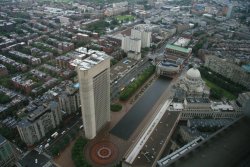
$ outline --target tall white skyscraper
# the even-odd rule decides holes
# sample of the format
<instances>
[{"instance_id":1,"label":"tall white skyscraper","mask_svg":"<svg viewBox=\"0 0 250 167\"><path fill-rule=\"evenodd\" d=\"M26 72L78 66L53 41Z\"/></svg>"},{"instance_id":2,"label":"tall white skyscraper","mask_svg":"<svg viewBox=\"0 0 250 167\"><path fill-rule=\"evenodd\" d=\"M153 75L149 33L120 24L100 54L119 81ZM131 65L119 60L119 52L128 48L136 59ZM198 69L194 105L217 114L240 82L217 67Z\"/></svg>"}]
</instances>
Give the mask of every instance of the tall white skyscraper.
<instances>
[{"instance_id":1,"label":"tall white skyscraper","mask_svg":"<svg viewBox=\"0 0 250 167\"><path fill-rule=\"evenodd\" d=\"M141 52L141 48L143 48L150 47L151 41L151 34L152 34L150 25L144 24L138 24L140 25L136 25L131 31L131 35L129 36L124 36L122 39L122 44L121 48L126 52L130 51L134 52L139 53Z\"/></svg>"},{"instance_id":2,"label":"tall white skyscraper","mask_svg":"<svg viewBox=\"0 0 250 167\"><path fill-rule=\"evenodd\" d=\"M131 51L139 53L141 52L141 39L139 38L133 38L129 36L124 36L122 40L122 49L126 52Z\"/></svg>"},{"instance_id":3,"label":"tall white skyscraper","mask_svg":"<svg viewBox=\"0 0 250 167\"><path fill-rule=\"evenodd\" d=\"M97 133L106 123L110 121L110 57L103 52L91 50L87 51L87 48L85 53L81 57L89 56L82 60L76 59L70 64L77 67L78 77L79 82L80 86L79 90L80 94L81 106L83 123L84 125L85 135L87 139L93 139Z\"/></svg>"},{"instance_id":4,"label":"tall white skyscraper","mask_svg":"<svg viewBox=\"0 0 250 167\"><path fill-rule=\"evenodd\" d=\"M146 24L139 24L138 26L137 24L134 28L134 29L131 30L131 37L136 38L134 37L141 39L141 47L143 47L141 48L150 47L151 39L152 30L151 29L152 27L150 25Z\"/></svg>"},{"instance_id":5,"label":"tall white skyscraper","mask_svg":"<svg viewBox=\"0 0 250 167\"><path fill-rule=\"evenodd\" d=\"M233 6L234 5L230 4L229 3L227 13L226 17L229 18L230 18L232 14Z\"/></svg>"}]
</instances>

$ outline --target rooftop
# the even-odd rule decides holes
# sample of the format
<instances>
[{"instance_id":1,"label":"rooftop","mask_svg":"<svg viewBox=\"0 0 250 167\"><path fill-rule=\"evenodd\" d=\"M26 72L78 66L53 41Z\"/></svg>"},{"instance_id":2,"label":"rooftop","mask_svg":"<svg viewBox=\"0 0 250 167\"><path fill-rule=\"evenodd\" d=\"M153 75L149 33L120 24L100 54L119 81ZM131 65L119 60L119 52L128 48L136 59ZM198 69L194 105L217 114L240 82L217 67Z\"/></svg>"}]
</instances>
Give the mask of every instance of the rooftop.
<instances>
[{"instance_id":1,"label":"rooftop","mask_svg":"<svg viewBox=\"0 0 250 167\"><path fill-rule=\"evenodd\" d=\"M246 64L248 65L243 65L242 67L246 72L250 73L250 64Z\"/></svg>"},{"instance_id":2,"label":"rooftop","mask_svg":"<svg viewBox=\"0 0 250 167\"><path fill-rule=\"evenodd\" d=\"M155 166L152 164L156 163L157 160L159 155L158 155L161 149L162 150L164 146L164 144L169 136L171 136L176 122L178 118L179 114L179 112L166 112L152 131L151 135L142 147L141 151L140 152L135 158L134 163L133 161L132 166Z\"/></svg>"},{"instance_id":3,"label":"rooftop","mask_svg":"<svg viewBox=\"0 0 250 167\"><path fill-rule=\"evenodd\" d=\"M185 48L173 45L169 44L167 44L166 47L166 49L170 49L185 53L190 53L192 49L190 48Z\"/></svg>"},{"instance_id":4,"label":"rooftop","mask_svg":"<svg viewBox=\"0 0 250 167\"><path fill-rule=\"evenodd\" d=\"M187 102L190 103L210 103L210 100L207 98L199 98L190 97L186 98Z\"/></svg>"},{"instance_id":5,"label":"rooftop","mask_svg":"<svg viewBox=\"0 0 250 167\"><path fill-rule=\"evenodd\" d=\"M58 103L54 101L51 101L49 104L49 106L45 108L45 107L41 105L41 106L36 107L32 108L29 115L27 116L29 117L25 117L18 122L18 126L23 127L29 126L31 123L38 119L43 115L46 113L51 111L52 110L56 110L58 106ZM40 102L41 98L39 101Z\"/></svg>"},{"instance_id":6,"label":"rooftop","mask_svg":"<svg viewBox=\"0 0 250 167\"><path fill-rule=\"evenodd\" d=\"M6 139L0 134L0 145L5 142Z\"/></svg>"},{"instance_id":7,"label":"rooftop","mask_svg":"<svg viewBox=\"0 0 250 167\"><path fill-rule=\"evenodd\" d=\"M233 111L234 109L232 105L225 103L219 102L216 102L212 103L211 108L214 110L227 111L230 110L228 111Z\"/></svg>"},{"instance_id":8,"label":"rooftop","mask_svg":"<svg viewBox=\"0 0 250 167\"><path fill-rule=\"evenodd\" d=\"M176 64L169 61L170 62L164 61L163 60L160 64L163 66L167 66L167 67L171 66L174 67L178 67L178 65L176 65Z\"/></svg>"},{"instance_id":9,"label":"rooftop","mask_svg":"<svg viewBox=\"0 0 250 167\"><path fill-rule=\"evenodd\" d=\"M53 167L54 165L50 162L50 158L44 154L40 154L35 150L33 150L29 152L17 163L19 163L23 166L28 167L45 167L43 166L49 167Z\"/></svg>"},{"instance_id":10,"label":"rooftop","mask_svg":"<svg viewBox=\"0 0 250 167\"><path fill-rule=\"evenodd\" d=\"M179 156L180 156L186 152L191 149L196 145L203 140L204 140L204 138L200 136L201 137L196 138L196 139L180 148L172 153L163 158L158 161L157 162L160 167L166 166L168 163L169 162L170 162Z\"/></svg>"},{"instance_id":11,"label":"rooftop","mask_svg":"<svg viewBox=\"0 0 250 167\"><path fill-rule=\"evenodd\" d=\"M105 53L101 51L93 50L89 50L86 48L79 48L75 50L81 53L82 53L82 57L85 59L76 59L70 62L71 65L76 67L76 66L80 67L81 70L87 70L98 64L104 60L107 59L109 59L109 56ZM85 58L86 57L88 58Z\"/></svg>"},{"instance_id":12,"label":"rooftop","mask_svg":"<svg viewBox=\"0 0 250 167\"><path fill-rule=\"evenodd\" d=\"M182 46L185 47L189 44L191 40L187 38L180 37L174 44L174 45L182 47Z\"/></svg>"},{"instance_id":13,"label":"rooftop","mask_svg":"<svg viewBox=\"0 0 250 167\"><path fill-rule=\"evenodd\" d=\"M175 166L176 167L209 167L213 166L228 167L232 167L249 166L249 155L250 141L249 143L250 137L250 132L248 127L250 126L250 118L242 117L231 124L220 130L207 139L202 142L193 149L180 157L174 162L169 165L169 167Z\"/></svg>"},{"instance_id":14,"label":"rooftop","mask_svg":"<svg viewBox=\"0 0 250 167\"><path fill-rule=\"evenodd\" d=\"M121 78L127 74L138 62L138 61L132 59L126 58L125 58L121 61L120 61L116 64L111 67L110 74L111 83Z\"/></svg>"}]
</instances>

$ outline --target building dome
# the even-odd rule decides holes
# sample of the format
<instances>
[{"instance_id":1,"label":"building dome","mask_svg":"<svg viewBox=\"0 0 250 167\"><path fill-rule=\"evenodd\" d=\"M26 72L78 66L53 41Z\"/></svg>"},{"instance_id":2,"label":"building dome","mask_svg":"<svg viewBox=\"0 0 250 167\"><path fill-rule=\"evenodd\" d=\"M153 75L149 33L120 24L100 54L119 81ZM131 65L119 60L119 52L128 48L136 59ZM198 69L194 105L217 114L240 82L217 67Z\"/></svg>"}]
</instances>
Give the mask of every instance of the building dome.
<instances>
[{"instance_id":1,"label":"building dome","mask_svg":"<svg viewBox=\"0 0 250 167\"><path fill-rule=\"evenodd\" d=\"M187 78L192 79L200 79L201 77L201 75L198 69L196 68L190 68L187 72L186 74Z\"/></svg>"}]
</instances>

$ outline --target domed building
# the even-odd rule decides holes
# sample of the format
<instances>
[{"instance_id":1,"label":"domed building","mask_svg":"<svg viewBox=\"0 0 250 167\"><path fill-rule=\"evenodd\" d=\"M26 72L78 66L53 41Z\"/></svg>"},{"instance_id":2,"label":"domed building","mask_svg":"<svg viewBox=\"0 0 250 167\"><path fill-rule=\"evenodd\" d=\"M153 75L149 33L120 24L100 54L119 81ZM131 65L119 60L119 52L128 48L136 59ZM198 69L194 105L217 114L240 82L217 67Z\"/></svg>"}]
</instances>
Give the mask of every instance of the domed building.
<instances>
[{"instance_id":1,"label":"domed building","mask_svg":"<svg viewBox=\"0 0 250 167\"><path fill-rule=\"evenodd\" d=\"M177 85L179 85L176 87L178 87L184 91L186 95L186 97L190 96L195 97L208 97L209 95L209 90L206 86L204 81L202 80L200 72L195 65L194 67L189 69L186 74L185 77L183 77Z\"/></svg>"}]
</instances>

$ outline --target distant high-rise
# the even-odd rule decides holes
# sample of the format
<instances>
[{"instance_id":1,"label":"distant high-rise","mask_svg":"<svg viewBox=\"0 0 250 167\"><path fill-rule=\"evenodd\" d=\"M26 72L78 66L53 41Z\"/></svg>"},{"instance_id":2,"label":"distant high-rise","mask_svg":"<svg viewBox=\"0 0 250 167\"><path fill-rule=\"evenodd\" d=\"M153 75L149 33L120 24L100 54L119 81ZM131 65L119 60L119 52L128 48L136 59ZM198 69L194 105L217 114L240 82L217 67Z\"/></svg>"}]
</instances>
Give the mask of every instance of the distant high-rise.
<instances>
[{"instance_id":1,"label":"distant high-rise","mask_svg":"<svg viewBox=\"0 0 250 167\"><path fill-rule=\"evenodd\" d=\"M124 36L122 39L122 49L126 52L130 51L138 53L142 52L141 51L141 39L139 38L133 38L129 36Z\"/></svg>"},{"instance_id":2,"label":"distant high-rise","mask_svg":"<svg viewBox=\"0 0 250 167\"><path fill-rule=\"evenodd\" d=\"M82 60L76 59L70 63L77 68L78 74L78 78L80 86L79 90L80 92L81 107L85 133L86 138L91 139L95 137L97 132L108 122L110 121L110 57L103 52L85 49L86 53L84 53L83 57L88 57Z\"/></svg>"},{"instance_id":3,"label":"distant high-rise","mask_svg":"<svg viewBox=\"0 0 250 167\"><path fill-rule=\"evenodd\" d=\"M152 30L150 29L153 28L149 25L145 24L138 24L140 25L136 25L134 28L134 29L131 30L131 37L136 38L142 39L141 40L141 47L143 47L141 48L150 47L151 39Z\"/></svg>"},{"instance_id":4,"label":"distant high-rise","mask_svg":"<svg viewBox=\"0 0 250 167\"><path fill-rule=\"evenodd\" d=\"M68 85L70 86L67 86L65 91L61 93L58 97L59 106L61 110L69 114L74 113L80 108L80 97L78 88L72 86L72 85Z\"/></svg>"},{"instance_id":5,"label":"distant high-rise","mask_svg":"<svg viewBox=\"0 0 250 167\"><path fill-rule=\"evenodd\" d=\"M233 6L231 3L229 6L228 4L228 8L226 17L229 18L230 18L232 14Z\"/></svg>"},{"instance_id":6,"label":"distant high-rise","mask_svg":"<svg viewBox=\"0 0 250 167\"><path fill-rule=\"evenodd\" d=\"M140 53L142 48L150 47L151 41L151 34L152 34L151 30L151 26L146 24L138 24L140 25L136 25L131 31L131 35L129 36L124 36L122 39L122 44L121 48L126 52L132 51L133 52Z\"/></svg>"}]
</instances>

